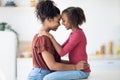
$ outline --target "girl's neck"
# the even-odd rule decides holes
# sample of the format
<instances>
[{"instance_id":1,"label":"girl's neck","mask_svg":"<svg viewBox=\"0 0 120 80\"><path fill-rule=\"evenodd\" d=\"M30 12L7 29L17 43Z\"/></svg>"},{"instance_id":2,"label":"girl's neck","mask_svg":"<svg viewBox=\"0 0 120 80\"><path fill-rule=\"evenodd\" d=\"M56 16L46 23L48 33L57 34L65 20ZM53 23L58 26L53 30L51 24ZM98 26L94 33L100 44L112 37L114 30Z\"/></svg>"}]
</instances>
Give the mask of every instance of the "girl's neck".
<instances>
[{"instance_id":1,"label":"girl's neck","mask_svg":"<svg viewBox=\"0 0 120 80\"><path fill-rule=\"evenodd\" d=\"M79 27L72 27L72 32L76 31Z\"/></svg>"}]
</instances>

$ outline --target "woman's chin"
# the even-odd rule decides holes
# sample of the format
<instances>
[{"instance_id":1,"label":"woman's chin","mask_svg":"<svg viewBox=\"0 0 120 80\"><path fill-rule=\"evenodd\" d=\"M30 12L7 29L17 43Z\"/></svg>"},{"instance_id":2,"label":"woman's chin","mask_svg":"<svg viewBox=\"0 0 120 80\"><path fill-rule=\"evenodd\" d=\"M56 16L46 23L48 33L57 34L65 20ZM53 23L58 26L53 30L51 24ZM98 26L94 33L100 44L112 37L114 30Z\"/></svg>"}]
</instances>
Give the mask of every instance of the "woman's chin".
<instances>
[{"instance_id":1,"label":"woman's chin","mask_svg":"<svg viewBox=\"0 0 120 80\"><path fill-rule=\"evenodd\" d=\"M56 27L55 29L51 29L54 31L58 30L57 29Z\"/></svg>"},{"instance_id":2,"label":"woman's chin","mask_svg":"<svg viewBox=\"0 0 120 80\"><path fill-rule=\"evenodd\" d=\"M69 30L69 28L66 28L66 30Z\"/></svg>"}]
</instances>

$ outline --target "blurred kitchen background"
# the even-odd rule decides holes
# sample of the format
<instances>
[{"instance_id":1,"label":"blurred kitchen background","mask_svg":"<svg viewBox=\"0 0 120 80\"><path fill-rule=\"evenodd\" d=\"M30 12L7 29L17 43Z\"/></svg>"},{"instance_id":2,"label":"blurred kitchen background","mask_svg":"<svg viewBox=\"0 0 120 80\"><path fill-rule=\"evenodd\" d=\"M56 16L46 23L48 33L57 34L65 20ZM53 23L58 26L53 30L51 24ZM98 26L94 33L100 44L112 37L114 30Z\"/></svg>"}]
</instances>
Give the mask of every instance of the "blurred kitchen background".
<instances>
[{"instance_id":1,"label":"blurred kitchen background","mask_svg":"<svg viewBox=\"0 0 120 80\"><path fill-rule=\"evenodd\" d=\"M61 11L70 6L73 6L80 7L84 10L86 17L86 23L84 23L81 27L84 31L86 35L87 39L87 48L88 58L91 66L92 72L89 79L86 80L108 80L106 79L113 80L120 80L119 73L120 75L120 0L53 0L60 9ZM37 20L35 13L35 6L39 0L0 0L0 56L1 54L0 61L0 80L26 80L27 76L30 71L32 67L31 54L31 42L33 38L34 34L35 34L39 31L41 24L39 20ZM72 31L67 31L64 26L61 25L56 32L51 31L51 32L55 37L57 41L61 44L67 39L69 34ZM67 59L67 54L64 58L62 59Z\"/></svg>"}]
</instances>

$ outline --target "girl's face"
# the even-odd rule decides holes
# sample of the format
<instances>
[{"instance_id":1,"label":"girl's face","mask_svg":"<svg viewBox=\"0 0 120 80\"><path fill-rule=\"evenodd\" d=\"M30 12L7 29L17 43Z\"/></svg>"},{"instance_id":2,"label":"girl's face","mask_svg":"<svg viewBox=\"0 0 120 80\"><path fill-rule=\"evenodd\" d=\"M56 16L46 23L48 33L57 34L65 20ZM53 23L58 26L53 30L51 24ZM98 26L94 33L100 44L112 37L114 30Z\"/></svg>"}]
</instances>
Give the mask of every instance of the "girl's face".
<instances>
[{"instance_id":1,"label":"girl's face","mask_svg":"<svg viewBox=\"0 0 120 80\"><path fill-rule=\"evenodd\" d=\"M51 27L50 26L51 30L56 31L59 26L60 26L60 22L61 16L59 15L55 17L54 16L54 20L53 18L50 23Z\"/></svg>"},{"instance_id":2,"label":"girl's face","mask_svg":"<svg viewBox=\"0 0 120 80\"><path fill-rule=\"evenodd\" d=\"M71 24L70 26L69 20L67 16L67 14L63 13L62 16L62 24L66 27L67 31L69 29L71 29Z\"/></svg>"}]
</instances>

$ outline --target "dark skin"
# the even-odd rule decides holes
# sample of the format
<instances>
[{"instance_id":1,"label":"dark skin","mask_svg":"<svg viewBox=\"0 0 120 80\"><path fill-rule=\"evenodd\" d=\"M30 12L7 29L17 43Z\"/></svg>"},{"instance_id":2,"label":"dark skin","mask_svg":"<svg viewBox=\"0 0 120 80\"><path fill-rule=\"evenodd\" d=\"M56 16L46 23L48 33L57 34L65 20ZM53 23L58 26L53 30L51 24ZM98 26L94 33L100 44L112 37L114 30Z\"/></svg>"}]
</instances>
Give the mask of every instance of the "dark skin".
<instances>
[{"instance_id":1,"label":"dark skin","mask_svg":"<svg viewBox=\"0 0 120 80\"><path fill-rule=\"evenodd\" d=\"M83 70L87 68L88 66L88 64L84 61L80 61L79 63L75 64L69 64L69 61L61 61L61 63L56 62L53 55L49 52L47 51L43 51L42 54L43 58L45 62L51 71L52 70ZM47 33L49 33L50 29L51 30L57 31L56 30L60 24L59 22L61 17L59 16L61 15L58 16L53 19L47 19L44 21L40 32L39 35L42 36L44 32Z\"/></svg>"},{"instance_id":2,"label":"dark skin","mask_svg":"<svg viewBox=\"0 0 120 80\"><path fill-rule=\"evenodd\" d=\"M75 65L76 64L71 64L59 63L55 61L54 57L51 53L47 51L43 51L42 54L42 55L44 59L44 60L50 69L51 70L83 70L87 68L88 67L85 61L81 61Z\"/></svg>"}]
</instances>

